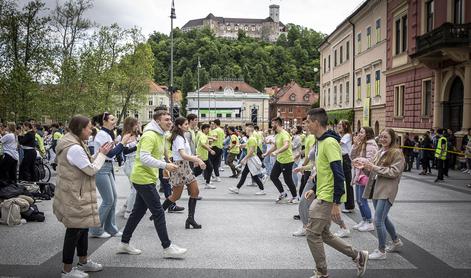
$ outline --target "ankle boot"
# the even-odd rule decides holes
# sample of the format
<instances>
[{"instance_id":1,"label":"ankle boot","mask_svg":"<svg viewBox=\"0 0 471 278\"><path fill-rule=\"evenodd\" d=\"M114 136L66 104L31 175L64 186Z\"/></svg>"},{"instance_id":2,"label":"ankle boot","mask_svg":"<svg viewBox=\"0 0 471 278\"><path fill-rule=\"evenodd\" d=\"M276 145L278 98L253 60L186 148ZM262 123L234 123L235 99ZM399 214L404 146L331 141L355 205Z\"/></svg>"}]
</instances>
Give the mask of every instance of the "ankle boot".
<instances>
[{"instance_id":1,"label":"ankle boot","mask_svg":"<svg viewBox=\"0 0 471 278\"><path fill-rule=\"evenodd\" d=\"M191 198L190 196L188 203L188 217L186 221L185 226L186 229L190 229L190 225L191 226L195 229L201 229L202 227L200 224L196 223L195 219L194 221L194 216L197 199L195 198Z\"/></svg>"}]
</instances>

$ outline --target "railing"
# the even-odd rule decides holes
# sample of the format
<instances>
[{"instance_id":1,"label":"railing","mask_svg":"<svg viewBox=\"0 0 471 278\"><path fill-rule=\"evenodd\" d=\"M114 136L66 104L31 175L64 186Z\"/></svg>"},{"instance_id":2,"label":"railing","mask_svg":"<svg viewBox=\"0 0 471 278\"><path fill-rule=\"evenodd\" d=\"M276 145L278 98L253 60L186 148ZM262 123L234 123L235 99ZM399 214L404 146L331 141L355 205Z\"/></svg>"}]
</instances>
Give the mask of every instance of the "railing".
<instances>
[{"instance_id":1,"label":"railing","mask_svg":"<svg viewBox=\"0 0 471 278\"><path fill-rule=\"evenodd\" d=\"M471 43L471 23L465 24L460 24L444 23L442 26L416 38L416 52L413 56L423 55L424 54L431 51L446 47L452 47L469 46Z\"/></svg>"}]
</instances>

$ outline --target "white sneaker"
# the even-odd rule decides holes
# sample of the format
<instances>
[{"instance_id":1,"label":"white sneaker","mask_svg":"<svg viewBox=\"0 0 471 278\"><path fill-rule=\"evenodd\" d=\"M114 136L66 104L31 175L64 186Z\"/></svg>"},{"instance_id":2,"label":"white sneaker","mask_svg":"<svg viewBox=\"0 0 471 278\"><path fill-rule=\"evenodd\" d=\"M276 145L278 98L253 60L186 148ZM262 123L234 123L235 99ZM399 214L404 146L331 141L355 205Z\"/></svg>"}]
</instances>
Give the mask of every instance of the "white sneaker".
<instances>
[{"instance_id":1,"label":"white sneaker","mask_svg":"<svg viewBox=\"0 0 471 278\"><path fill-rule=\"evenodd\" d=\"M131 212L128 212L126 211L123 217L125 218L123 219L129 219L129 217L131 214Z\"/></svg>"},{"instance_id":2,"label":"white sneaker","mask_svg":"<svg viewBox=\"0 0 471 278\"><path fill-rule=\"evenodd\" d=\"M263 191L265 190L261 190L257 192L256 191L255 195L265 195L267 194Z\"/></svg>"},{"instance_id":3,"label":"white sneaker","mask_svg":"<svg viewBox=\"0 0 471 278\"><path fill-rule=\"evenodd\" d=\"M143 252L139 249L135 248L129 244L127 243L120 242L117 252L117 254L121 254L138 255L142 253Z\"/></svg>"},{"instance_id":4,"label":"white sneaker","mask_svg":"<svg viewBox=\"0 0 471 278\"><path fill-rule=\"evenodd\" d=\"M70 272L66 273L62 272L61 277L62 278L85 278L90 276L86 273L74 267Z\"/></svg>"},{"instance_id":5,"label":"white sneaker","mask_svg":"<svg viewBox=\"0 0 471 278\"><path fill-rule=\"evenodd\" d=\"M103 239L105 238L109 238L112 236L109 233L105 232L103 232L103 233L99 235L91 234L91 237L94 238L99 238Z\"/></svg>"},{"instance_id":6,"label":"white sneaker","mask_svg":"<svg viewBox=\"0 0 471 278\"><path fill-rule=\"evenodd\" d=\"M393 252L397 252L403 245L403 243L400 239L396 242L392 242L388 245L386 246L385 251L389 253Z\"/></svg>"},{"instance_id":7,"label":"white sneaker","mask_svg":"<svg viewBox=\"0 0 471 278\"><path fill-rule=\"evenodd\" d=\"M215 177L214 180L216 182L221 182L221 181L220 177Z\"/></svg>"},{"instance_id":8,"label":"white sneaker","mask_svg":"<svg viewBox=\"0 0 471 278\"><path fill-rule=\"evenodd\" d=\"M358 223L352 227L354 230L357 230L365 224L365 222L363 219L362 221Z\"/></svg>"},{"instance_id":9,"label":"white sneaker","mask_svg":"<svg viewBox=\"0 0 471 278\"><path fill-rule=\"evenodd\" d=\"M120 237L124 234L120 231L116 232L118 233L112 235L112 237Z\"/></svg>"},{"instance_id":10,"label":"white sneaker","mask_svg":"<svg viewBox=\"0 0 471 278\"><path fill-rule=\"evenodd\" d=\"M358 231L363 232L367 232L374 231L375 229L375 227L373 223L371 223L365 222L362 226L358 228Z\"/></svg>"},{"instance_id":11,"label":"white sneaker","mask_svg":"<svg viewBox=\"0 0 471 278\"><path fill-rule=\"evenodd\" d=\"M224 172L225 170L225 169L221 167L219 170L219 171Z\"/></svg>"},{"instance_id":12,"label":"white sneaker","mask_svg":"<svg viewBox=\"0 0 471 278\"><path fill-rule=\"evenodd\" d=\"M268 175L264 175L262 179L262 183L266 183L268 181L269 177Z\"/></svg>"},{"instance_id":13,"label":"white sneaker","mask_svg":"<svg viewBox=\"0 0 471 278\"><path fill-rule=\"evenodd\" d=\"M178 247L177 245L173 244L171 244L168 248L164 249L164 258L182 258L187 251L187 249Z\"/></svg>"},{"instance_id":14,"label":"white sneaker","mask_svg":"<svg viewBox=\"0 0 471 278\"><path fill-rule=\"evenodd\" d=\"M347 227L347 229L340 228L340 230L338 230L338 231L334 233L334 235L340 238L345 238L350 236L350 231Z\"/></svg>"},{"instance_id":15,"label":"white sneaker","mask_svg":"<svg viewBox=\"0 0 471 278\"><path fill-rule=\"evenodd\" d=\"M246 186L250 187L254 187L259 186L255 183L251 182L246 185Z\"/></svg>"},{"instance_id":16,"label":"white sneaker","mask_svg":"<svg viewBox=\"0 0 471 278\"><path fill-rule=\"evenodd\" d=\"M290 199L289 202L291 204L299 204L299 198L298 197L294 197Z\"/></svg>"},{"instance_id":17,"label":"white sneaker","mask_svg":"<svg viewBox=\"0 0 471 278\"><path fill-rule=\"evenodd\" d=\"M377 249L375 250L370 254L369 255L369 259L372 260L385 260L387 256L386 252L382 252Z\"/></svg>"},{"instance_id":18,"label":"white sneaker","mask_svg":"<svg viewBox=\"0 0 471 278\"><path fill-rule=\"evenodd\" d=\"M204 189L216 189L216 186L214 186L210 184L206 183Z\"/></svg>"},{"instance_id":19,"label":"white sneaker","mask_svg":"<svg viewBox=\"0 0 471 278\"><path fill-rule=\"evenodd\" d=\"M283 192L284 193L281 193L276 201L277 204L285 204L289 202L289 200L287 200L287 193Z\"/></svg>"},{"instance_id":20,"label":"white sneaker","mask_svg":"<svg viewBox=\"0 0 471 278\"><path fill-rule=\"evenodd\" d=\"M228 190L235 194L239 194L239 188L235 187L231 187L229 188L228 189Z\"/></svg>"},{"instance_id":21,"label":"white sneaker","mask_svg":"<svg viewBox=\"0 0 471 278\"><path fill-rule=\"evenodd\" d=\"M300 229L294 232L293 233L292 235L296 237L301 237L306 236L306 229L303 227L300 228Z\"/></svg>"},{"instance_id":22,"label":"white sneaker","mask_svg":"<svg viewBox=\"0 0 471 278\"><path fill-rule=\"evenodd\" d=\"M78 263L77 269L78 269L83 272L97 272L103 270L103 266L101 264L94 262L93 261L89 259L86 264L84 264Z\"/></svg>"}]
</instances>

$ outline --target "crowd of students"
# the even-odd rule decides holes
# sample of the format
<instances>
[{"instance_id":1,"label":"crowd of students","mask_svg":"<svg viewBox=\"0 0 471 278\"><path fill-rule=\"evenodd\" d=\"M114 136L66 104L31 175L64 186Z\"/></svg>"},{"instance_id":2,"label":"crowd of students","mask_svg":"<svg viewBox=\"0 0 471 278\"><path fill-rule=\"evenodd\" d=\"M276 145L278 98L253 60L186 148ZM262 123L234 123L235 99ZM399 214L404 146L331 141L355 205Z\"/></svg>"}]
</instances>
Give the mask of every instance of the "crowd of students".
<instances>
[{"instance_id":1,"label":"crowd of students","mask_svg":"<svg viewBox=\"0 0 471 278\"><path fill-rule=\"evenodd\" d=\"M122 238L116 252L138 256L143 251L130 244L134 232L148 209L163 249L164 258L183 258L187 250L171 242L166 226L165 213L185 210L177 205L186 186L189 195L185 228L200 229L204 226L196 221L196 207L199 196L198 175L203 177L203 188L209 190L220 187L223 160L232 173L227 178L239 179L236 186L227 188L230 193L238 194L251 174L249 185L255 184L259 189L255 195L266 195L265 189L268 178L272 181L279 194L275 200L275 204L291 204L299 206L299 214L293 217L302 221L301 227L292 236L306 236L309 247L316 263L315 277L328 277L323 243L352 258L356 265L359 277L365 273L368 259L386 259L387 253L396 251L403 246L388 215L396 197L402 172L411 169L411 158L419 147L435 149L434 157L419 149L419 156L426 175L435 157L440 172L446 159L448 143L441 130L430 136L426 135L419 141L406 139L405 145L412 147L401 150L394 130L386 129L376 136L370 127L363 127L353 135L349 121L343 120L334 128L328 128L326 111L321 108L311 109L301 125L286 131L281 118L271 119L271 130L263 131L250 122L243 127L224 126L217 119L209 123L199 123L195 114L173 120L167 111L156 111L151 122L142 128L137 119L129 117L124 120L122 132L116 133L116 116L106 112L90 119L79 115L70 120L68 128L54 124L46 135L57 157L57 185L53 208L58 219L66 228L63 252L63 277L89 277L86 272L101 271L103 266L87 258L88 237L104 238L115 237ZM37 156L36 149L41 150L36 125L27 122L18 130L14 124L7 125L2 139L5 156L2 163L2 175L12 176L12 170L4 171L7 167L5 161L20 160L16 140L20 143L23 158L19 173L31 173L30 164ZM341 239L353 235L342 218L341 213L351 213L357 204L362 220L351 228L360 232L377 231L379 247L371 253L357 249ZM116 213L117 198L114 163L115 159L124 160L124 172L129 180L130 192L120 213ZM116 215L122 215L127 221L122 233L116 223ZM162 204L155 184L158 179L165 198ZM330 231L331 220L340 227L334 235ZM75 249L79 258L78 267L72 267ZM103 201L97 206L97 189ZM388 245L386 240L388 233L392 241ZM465 144L470 145L471 131ZM372 200L374 212L367 201Z\"/></svg>"}]
</instances>

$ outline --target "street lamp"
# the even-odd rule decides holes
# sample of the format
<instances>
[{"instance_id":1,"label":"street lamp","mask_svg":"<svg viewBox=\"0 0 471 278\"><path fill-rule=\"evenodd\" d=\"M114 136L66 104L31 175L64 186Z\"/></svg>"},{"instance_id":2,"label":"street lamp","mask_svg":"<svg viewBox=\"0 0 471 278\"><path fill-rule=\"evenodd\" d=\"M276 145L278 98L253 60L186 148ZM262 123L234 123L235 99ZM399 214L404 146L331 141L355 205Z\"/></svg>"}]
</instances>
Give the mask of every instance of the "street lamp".
<instances>
[{"instance_id":1,"label":"street lamp","mask_svg":"<svg viewBox=\"0 0 471 278\"><path fill-rule=\"evenodd\" d=\"M175 9L174 0L172 0L171 12L170 16L171 20L171 54L170 75L170 91L169 89L170 95L170 109L172 121L174 120L174 110L173 112L174 106L174 102L173 98L174 90L173 84L174 80L173 71L174 48L173 29L173 21L176 17Z\"/></svg>"},{"instance_id":2,"label":"street lamp","mask_svg":"<svg viewBox=\"0 0 471 278\"><path fill-rule=\"evenodd\" d=\"M197 87L198 107L198 120L200 117L200 74L199 72L201 67L199 55L198 57L197 74Z\"/></svg>"}]
</instances>

